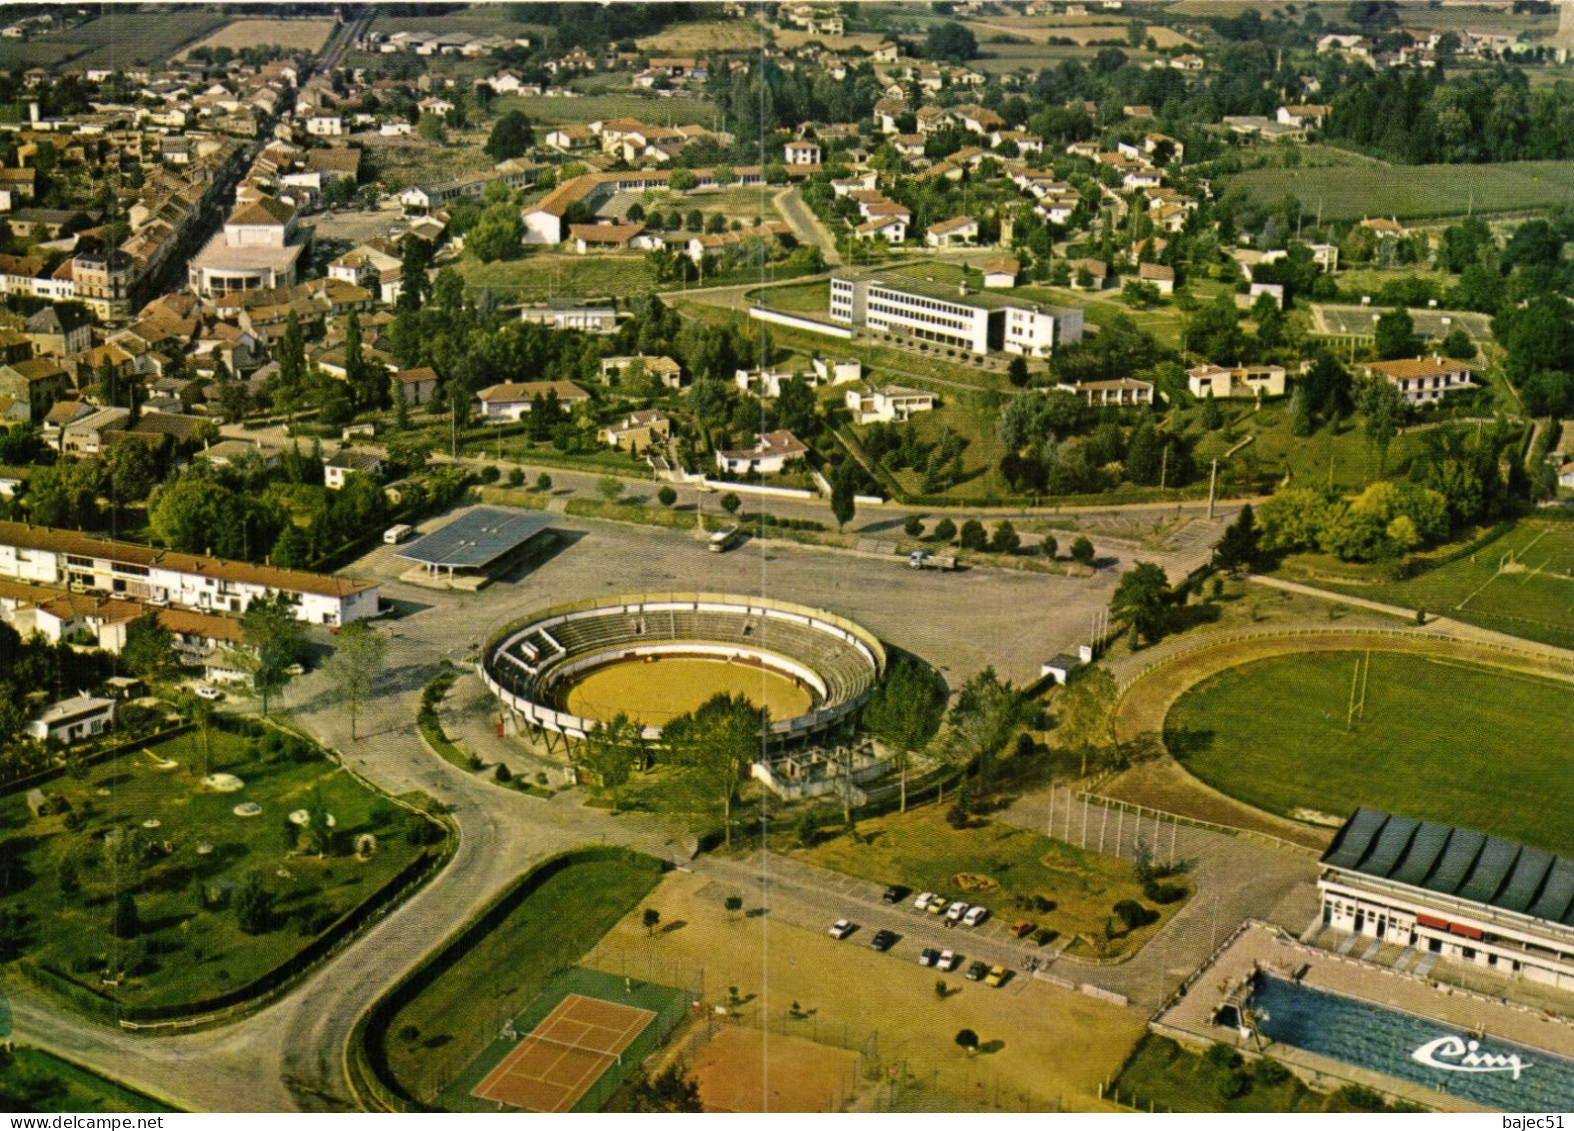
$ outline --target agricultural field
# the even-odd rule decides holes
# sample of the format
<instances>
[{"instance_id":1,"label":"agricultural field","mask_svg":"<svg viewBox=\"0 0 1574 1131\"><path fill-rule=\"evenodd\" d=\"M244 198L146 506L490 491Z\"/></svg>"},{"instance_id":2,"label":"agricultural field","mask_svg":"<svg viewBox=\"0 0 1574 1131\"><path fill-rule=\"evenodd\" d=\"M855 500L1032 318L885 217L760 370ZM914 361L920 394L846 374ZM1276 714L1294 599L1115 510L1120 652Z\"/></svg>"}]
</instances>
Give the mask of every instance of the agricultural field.
<instances>
[{"instance_id":1,"label":"agricultural field","mask_svg":"<svg viewBox=\"0 0 1574 1131\"><path fill-rule=\"evenodd\" d=\"M78 67L152 65L169 60L180 47L209 34L229 22L231 17L223 12L193 7L183 11L179 19L171 19L168 13L108 5L97 18L63 31L44 34L30 41L0 40L0 68L10 69L70 63Z\"/></svg>"},{"instance_id":2,"label":"agricultural field","mask_svg":"<svg viewBox=\"0 0 1574 1131\"><path fill-rule=\"evenodd\" d=\"M330 19L240 19L232 22L187 47L182 53L182 58L198 47L239 49L247 47L270 45L315 53L322 48L334 31L335 23Z\"/></svg>"},{"instance_id":3,"label":"agricultural field","mask_svg":"<svg viewBox=\"0 0 1574 1131\"><path fill-rule=\"evenodd\" d=\"M1574 777L1569 768L1568 719L1574 716L1574 685L1522 672L1435 657L1376 651L1291 654L1250 662L1211 676L1180 696L1165 722L1165 743L1186 768L1207 783L1247 803L1287 817L1300 808L1341 817L1361 805L1488 832L1563 853L1574 849L1574 832L1561 817L1574 802ZM1350 729L1345 728L1353 693L1359 707Z\"/></svg>"},{"instance_id":4,"label":"agricultural field","mask_svg":"<svg viewBox=\"0 0 1574 1131\"><path fill-rule=\"evenodd\" d=\"M538 34L549 29L541 25L517 21L514 16L518 9L512 5L479 3L466 6L461 9L430 15L413 15L413 7L378 7L370 31L388 35L398 32L465 33L476 35L502 35L509 36Z\"/></svg>"},{"instance_id":5,"label":"agricultural field","mask_svg":"<svg viewBox=\"0 0 1574 1131\"><path fill-rule=\"evenodd\" d=\"M641 253L583 256L528 251L522 258L484 263L466 254L454 266L470 290L488 289L502 302L530 302L562 297L593 298L614 296L626 300L655 288L654 272Z\"/></svg>"},{"instance_id":6,"label":"agricultural field","mask_svg":"<svg viewBox=\"0 0 1574 1131\"><path fill-rule=\"evenodd\" d=\"M762 45L761 29L754 22L746 20L720 20L704 22L687 22L676 24L653 35L640 38L635 42L642 53L653 55L685 55L715 51L727 51L756 49Z\"/></svg>"},{"instance_id":7,"label":"agricultural field","mask_svg":"<svg viewBox=\"0 0 1574 1131\"><path fill-rule=\"evenodd\" d=\"M1304 556L1288 561L1286 575L1317 573L1321 583L1334 590L1429 612L1542 643L1574 648L1574 523L1527 519L1482 543L1454 553L1453 558L1412 578L1394 581L1369 581L1363 577L1323 573L1337 565Z\"/></svg>"},{"instance_id":8,"label":"agricultural field","mask_svg":"<svg viewBox=\"0 0 1574 1131\"><path fill-rule=\"evenodd\" d=\"M813 847L794 849L790 855L818 866L881 883L900 882L916 890L954 893L963 889L954 877L965 872L984 879L988 886L969 897L990 907L998 918L1016 917L1019 911L1069 941L1068 952L1094 958L1096 938L1108 956L1133 953L1184 905L1184 900L1152 907L1161 915L1153 923L1106 942L1100 935L1113 904L1128 899L1148 904L1128 862L1072 846L1014 826L977 818L964 830L950 826L943 805L926 805L902 814L895 813L859 822L857 844L845 836L834 836ZM1047 912L1028 911L1037 895L1053 901L1054 909Z\"/></svg>"},{"instance_id":9,"label":"agricultural field","mask_svg":"<svg viewBox=\"0 0 1574 1131\"><path fill-rule=\"evenodd\" d=\"M356 137L366 151L366 160L372 174L388 191L397 193L407 187L448 180L468 174L491 171L494 162L477 146L433 144L414 136L385 138L369 130Z\"/></svg>"},{"instance_id":10,"label":"agricultural field","mask_svg":"<svg viewBox=\"0 0 1574 1131\"><path fill-rule=\"evenodd\" d=\"M119 1114L158 1114L179 1110L71 1062L39 1049L20 1045L11 1047L9 1055L0 1051L0 1103L6 1103L10 1111L59 1112Z\"/></svg>"},{"instance_id":11,"label":"agricultural field","mask_svg":"<svg viewBox=\"0 0 1574 1131\"><path fill-rule=\"evenodd\" d=\"M1528 161L1475 165L1394 166L1382 163L1293 169L1251 169L1222 180L1224 190L1241 188L1264 205L1272 205L1293 194L1308 212L1319 212L1325 221L1357 220L1373 216L1390 216L1402 220L1462 216L1469 212L1481 213L1537 210L1574 200L1574 161Z\"/></svg>"},{"instance_id":12,"label":"agricultural field","mask_svg":"<svg viewBox=\"0 0 1574 1131\"><path fill-rule=\"evenodd\" d=\"M308 744L278 745L212 726L205 741L199 728L43 786L57 812L33 818L22 791L0 798L0 823L13 864L0 894L6 906L23 912L27 935L20 952L33 962L97 989L106 965L124 971L118 999L128 1006L170 1006L202 1000L245 985L284 962L393 878L419 851L402 835L411 817L339 769ZM331 815L333 824L321 837L326 853L297 854L302 830L286 817L302 810ZM252 876L272 898L272 910L257 917L255 934L242 930L235 904ZM119 890L133 892L137 925L116 937L110 932ZM237 791L204 782L208 772L232 775L244 784ZM376 836L376 849L364 860L354 853L355 840L364 832Z\"/></svg>"},{"instance_id":13,"label":"agricultural field","mask_svg":"<svg viewBox=\"0 0 1574 1131\"><path fill-rule=\"evenodd\" d=\"M501 1022L522 1012L558 971L573 965L654 888L660 873L654 861L627 853L575 859L546 877L512 912L398 1010L384 1035L384 1050L392 1076L413 1096L431 1099L493 1039Z\"/></svg>"}]
</instances>

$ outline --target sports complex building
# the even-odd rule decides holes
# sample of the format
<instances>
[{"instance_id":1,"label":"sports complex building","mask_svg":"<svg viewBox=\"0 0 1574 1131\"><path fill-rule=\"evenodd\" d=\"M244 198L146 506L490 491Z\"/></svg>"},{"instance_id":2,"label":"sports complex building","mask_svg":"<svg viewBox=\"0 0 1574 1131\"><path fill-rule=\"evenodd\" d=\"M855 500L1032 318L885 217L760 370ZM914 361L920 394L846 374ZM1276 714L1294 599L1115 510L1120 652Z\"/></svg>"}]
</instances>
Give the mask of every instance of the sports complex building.
<instances>
[{"instance_id":1,"label":"sports complex building","mask_svg":"<svg viewBox=\"0 0 1574 1131\"><path fill-rule=\"evenodd\" d=\"M1342 827L1322 859L1319 880L1322 925L1401 945L1445 960L1487 967L1500 973L1564 989L1574 988L1574 860L1482 833L1361 808Z\"/></svg>"}]
</instances>

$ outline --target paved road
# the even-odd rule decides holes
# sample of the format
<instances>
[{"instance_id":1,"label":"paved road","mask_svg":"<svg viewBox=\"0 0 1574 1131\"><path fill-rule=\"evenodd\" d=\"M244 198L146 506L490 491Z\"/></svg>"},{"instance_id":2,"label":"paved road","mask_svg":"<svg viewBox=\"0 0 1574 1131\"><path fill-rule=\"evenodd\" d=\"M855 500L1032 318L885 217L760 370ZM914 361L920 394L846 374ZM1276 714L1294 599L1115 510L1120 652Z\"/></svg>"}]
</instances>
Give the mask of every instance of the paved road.
<instances>
[{"instance_id":1,"label":"paved road","mask_svg":"<svg viewBox=\"0 0 1574 1131\"><path fill-rule=\"evenodd\" d=\"M809 208L796 187L789 187L776 195L774 202L778 211L799 236L800 242L816 244L820 249L825 263L832 267L841 265L842 261L832 236L814 212Z\"/></svg>"}]
</instances>

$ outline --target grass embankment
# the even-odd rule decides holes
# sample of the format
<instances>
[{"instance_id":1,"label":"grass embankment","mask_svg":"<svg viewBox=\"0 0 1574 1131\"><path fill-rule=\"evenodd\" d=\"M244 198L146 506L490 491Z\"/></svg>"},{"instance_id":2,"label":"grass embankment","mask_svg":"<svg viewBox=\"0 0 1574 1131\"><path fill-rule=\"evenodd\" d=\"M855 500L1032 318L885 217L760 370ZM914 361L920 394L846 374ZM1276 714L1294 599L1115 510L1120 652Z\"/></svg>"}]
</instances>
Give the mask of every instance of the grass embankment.
<instances>
[{"instance_id":1,"label":"grass embankment","mask_svg":"<svg viewBox=\"0 0 1574 1131\"><path fill-rule=\"evenodd\" d=\"M11 1112L61 1113L158 1114L181 1110L47 1052L23 1045L14 1047L9 1053L0 1052L0 1106Z\"/></svg>"}]
</instances>

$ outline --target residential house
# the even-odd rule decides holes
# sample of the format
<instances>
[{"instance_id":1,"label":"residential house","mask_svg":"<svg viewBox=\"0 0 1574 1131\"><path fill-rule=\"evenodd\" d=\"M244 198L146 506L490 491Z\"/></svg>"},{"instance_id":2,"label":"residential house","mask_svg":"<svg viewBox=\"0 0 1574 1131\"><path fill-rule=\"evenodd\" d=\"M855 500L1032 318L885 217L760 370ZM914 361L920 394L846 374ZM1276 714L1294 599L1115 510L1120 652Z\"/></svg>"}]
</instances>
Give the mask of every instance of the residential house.
<instances>
[{"instance_id":1,"label":"residential house","mask_svg":"<svg viewBox=\"0 0 1574 1131\"><path fill-rule=\"evenodd\" d=\"M1188 386L1193 396L1203 399L1211 395L1217 399L1272 397L1283 396L1286 390L1286 372L1283 366L1272 365L1224 367L1210 364L1197 366L1187 370Z\"/></svg>"},{"instance_id":2,"label":"residential house","mask_svg":"<svg viewBox=\"0 0 1574 1131\"><path fill-rule=\"evenodd\" d=\"M1435 355L1429 358L1402 359L1369 363L1366 367L1369 376L1380 377L1395 385L1409 403L1420 405L1440 402L1447 393L1475 387L1470 366L1463 362Z\"/></svg>"},{"instance_id":3,"label":"residential house","mask_svg":"<svg viewBox=\"0 0 1574 1131\"><path fill-rule=\"evenodd\" d=\"M933 224L926 229L925 238L926 245L933 248L942 248L976 243L979 235L979 226L976 220L969 216L959 216Z\"/></svg>"},{"instance_id":4,"label":"residential house","mask_svg":"<svg viewBox=\"0 0 1574 1131\"><path fill-rule=\"evenodd\" d=\"M601 361L601 375L604 380L626 381L632 378L636 364L644 377L653 378L667 389L679 389L682 384L682 373L680 364L669 357L636 355L608 357Z\"/></svg>"},{"instance_id":5,"label":"residential house","mask_svg":"<svg viewBox=\"0 0 1574 1131\"><path fill-rule=\"evenodd\" d=\"M324 460L324 486L330 490L339 490L343 488L349 476L353 474L365 475L375 479L381 479L385 468L383 458L371 452L342 447L338 452Z\"/></svg>"},{"instance_id":6,"label":"residential house","mask_svg":"<svg viewBox=\"0 0 1574 1131\"><path fill-rule=\"evenodd\" d=\"M860 425L876 422L900 422L908 420L915 413L935 409L936 396L932 393L895 385L876 388L861 384L847 390L844 399L855 423Z\"/></svg>"},{"instance_id":7,"label":"residential house","mask_svg":"<svg viewBox=\"0 0 1574 1131\"><path fill-rule=\"evenodd\" d=\"M113 728L115 705L113 700L94 697L83 691L77 696L55 702L47 707L27 724L27 734L39 742L52 740L65 745L71 745L97 736Z\"/></svg>"},{"instance_id":8,"label":"residential house","mask_svg":"<svg viewBox=\"0 0 1574 1131\"><path fill-rule=\"evenodd\" d=\"M536 381L532 382L508 382L496 384L481 390L478 394L483 419L490 421L519 421L525 413L530 412L536 399L548 400L555 399L560 406L571 408L590 399L590 394L576 384L566 381Z\"/></svg>"},{"instance_id":9,"label":"residential house","mask_svg":"<svg viewBox=\"0 0 1574 1131\"><path fill-rule=\"evenodd\" d=\"M1075 394L1083 398L1089 408L1118 407L1154 404L1154 383L1129 378L1087 382L1077 385L1062 384L1055 386L1058 390Z\"/></svg>"},{"instance_id":10,"label":"residential house","mask_svg":"<svg viewBox=\"0 0 1574 1131\"><path fill-rule=\"evenodd\" d=\"M69 374L57 358L46 356L0 365L0 395L13 397L28 404L31 420L42 420L57 401L64 397L69 386Z\"/></svg>"},{"instance_id":11,"label":"residential house","mask_svg":"<svg viewBox=\"0 0 1574 1131\"><path fill-rule=\"evenodd\" d=\"M636 454L640 454L665 443L671 433L671 421L664 412L654 409L634 411L619 422L604 429L602 435L605 442L614 449L625 449Z\"/></svg>"},{"instance_id":12,"label":"residential house","mask_svg":"<svg viewBox=\"0 0 1574 1131\"><path fill-rule=\"evenodd\" d=\"M809 449L790 432L781 430L758 435L754 447L740 450L717 450L714 455L718 469L725 474L743 475L754 473L764 475L780 473L789 461L802 459Z\"/></svg>"},{"instance_id":13,"label":"residential house","mask_svg":"<svg viewBox=\"0 0 1574 1131\"><path fill-rule=\"evenodd\" d=\"M429 367L416 368L399 370L393 374L392 381L406 405L415 406L429 404L436 392L439 382L439 378L435 370Z\"/></svg>"}]
</instances>

